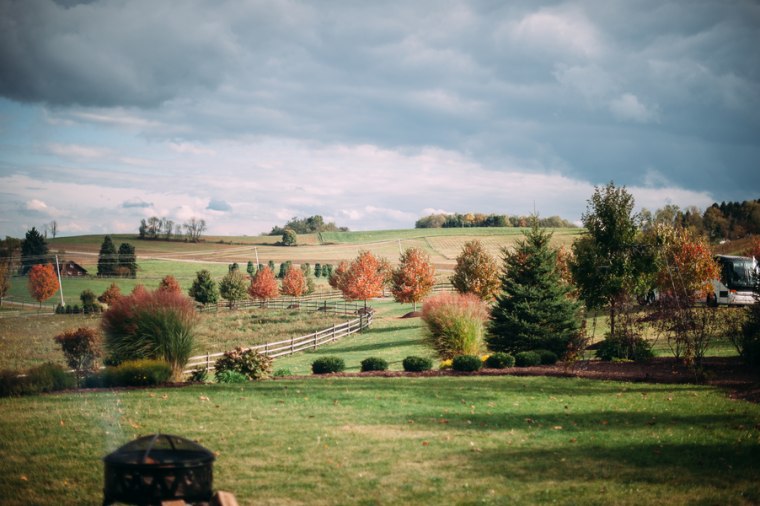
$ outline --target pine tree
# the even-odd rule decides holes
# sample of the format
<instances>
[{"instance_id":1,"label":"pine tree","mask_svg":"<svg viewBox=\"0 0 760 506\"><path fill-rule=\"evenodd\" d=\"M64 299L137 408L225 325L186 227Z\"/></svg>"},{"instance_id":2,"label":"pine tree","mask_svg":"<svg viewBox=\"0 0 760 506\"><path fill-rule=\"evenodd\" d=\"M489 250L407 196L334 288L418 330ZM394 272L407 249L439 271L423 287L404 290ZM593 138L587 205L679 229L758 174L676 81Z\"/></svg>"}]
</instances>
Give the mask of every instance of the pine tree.
<instances>
[{"instance_id":1,"label":"pine tree","mask_svg":"<svg viewBox=\"0 0 760 506\"><path fill-rule=\"evenodd\" d=\"M118 266L116 269L115 273L121 276L128 276L132 278L136 277L137 268L135 247L128 243L122 243L119 248L118 253Z\"/></svg>"},{"instance_id":2,"label":"pine tree","mask_svg":"<svg viewBox=\"0 0 760 506\"><path fill-rule=\"evenodd\" d=\"M531 229L524 234L524 239L517 242L515 252L504 251L501 291L496 298L496 304L491 312L490 334L486 341L490 350L497 351L516 352L540 349L547 349L561 356L565 353L570 340L578 333L580 326L579 303L567 297L572 288L562 280L556 261L557 253L548 246L552 235L540 229L536 221Z\"/></svg>"},{"instance_id":3,"label":"pine tree","mask_svg":"<svg viewBox=\"0 0 760 506\"><path fill-rule=\"evenodd\" d=\"M26 233L25 238L21 244L21 256L22 274L26 275L31 267L38 264L46 264L49 260L48 256L49 250L44 237L34 227Z\"/></svg>"},{"instance_id":4,"label":"pine tree","mask_svg":"<svg viewBox=\"0 0 760 506\"><path fill-rule=\"evenodd\" d=\"M110 235L106 235L101 246L98 259L97 268L97 276L112 276L116 274L116 269L118 262L117 252L114 243L113 243Z\"/></svg>"}]
</instances>

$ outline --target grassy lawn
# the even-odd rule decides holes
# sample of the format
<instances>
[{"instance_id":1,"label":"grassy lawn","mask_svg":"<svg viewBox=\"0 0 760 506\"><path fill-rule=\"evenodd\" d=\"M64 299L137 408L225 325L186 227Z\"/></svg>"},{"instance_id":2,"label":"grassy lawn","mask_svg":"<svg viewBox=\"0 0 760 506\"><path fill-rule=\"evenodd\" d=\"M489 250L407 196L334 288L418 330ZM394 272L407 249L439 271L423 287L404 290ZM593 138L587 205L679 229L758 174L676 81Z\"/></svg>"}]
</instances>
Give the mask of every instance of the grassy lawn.
<instances>
[{"instance_id":1,"label":"grassy lawn","mask_svg":"<svg viewBox=\"0 0 760 506\"><path fill-rule=\"evenodd\" d=\"M728 400L724 394L707 387L618 383L573 379L498 377L446 377L438 378L327 378L269 381L239 386L207 385L186 388L72 393L0 400L3 416L0 420L0 492L4 504L96 504L102 499L102 456L138 436L157 432L184 435L217 452L214 488L233 491L241 504L261 505L338 504L386 505L404 504L756 504L760 499L760 406Z\"/></svg>"}]
</instances>

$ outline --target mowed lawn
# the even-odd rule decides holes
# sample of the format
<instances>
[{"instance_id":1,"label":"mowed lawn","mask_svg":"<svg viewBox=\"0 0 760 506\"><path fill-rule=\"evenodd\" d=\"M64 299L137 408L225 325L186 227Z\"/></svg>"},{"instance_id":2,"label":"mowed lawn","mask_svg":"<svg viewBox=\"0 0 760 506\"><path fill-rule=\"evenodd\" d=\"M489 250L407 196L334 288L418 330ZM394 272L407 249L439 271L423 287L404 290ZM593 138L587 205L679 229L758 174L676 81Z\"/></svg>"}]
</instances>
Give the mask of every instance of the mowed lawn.
<instances>
[{"instance_id":1,"label":"mowed lawn","mask_svg":"<svg viewBox=\"0 0 760 506\"><path fill-rule=\"evenodd\" d=\"M758 504L760 497L760 405L728 399L723 392L702 386L633 384L575 379L473 376L422 378L321 378L267 381L242 385L205 385L179 388L68 393L24 398L0 399L0 495L6 505L98 504L102 500L103 456L136 437L157 432L177 434L197 441L216 453L214 488L233 491L242 505L541 504Z\"/></svg>"}]
</instances>

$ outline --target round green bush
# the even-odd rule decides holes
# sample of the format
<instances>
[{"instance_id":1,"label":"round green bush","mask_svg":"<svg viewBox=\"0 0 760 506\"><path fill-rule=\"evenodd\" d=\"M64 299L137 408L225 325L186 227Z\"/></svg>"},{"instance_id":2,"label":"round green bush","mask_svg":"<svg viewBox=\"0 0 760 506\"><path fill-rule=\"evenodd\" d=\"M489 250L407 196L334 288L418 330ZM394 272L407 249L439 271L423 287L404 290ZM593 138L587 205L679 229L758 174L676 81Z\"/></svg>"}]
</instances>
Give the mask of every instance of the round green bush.
<instances>
[{"instance_id":1,"label":"round green bush","mask_svg":"<svg viewBox=\"0 0 760 506\"><path fill-rule=\"evenodd\" d=\"M334 356L327 356L316 359L312 364L312 372L315 374L325 374L341 372L345 370L345 363L342 358Z\"/></svg>"},{"instance_id":2,"label":"round green bush","mask_svg":"<svg viewBox=\"0 0 760 506\"><path fill-rule=\"evenodd\" d=\"M432 359L415 356L408 356L402 362L404 370L407 372L419 372L426 371L432 369L433 364Z\"/></svg>"},{"instance_id":3,"label":"round green bush","mask_svg":"<svg viewBox=\"0 0 760 506\"><path fill-rule=\"evenodd\" d=\"M650 343L641 337L627 338L620 336L610 336L609 333L601 343L596 351L596 356L602 360L611 361L616 359L631 360L638 362L644 362L649 360L654 357Z\"/></svg>"},{"instance_id":4,"label":"round green bush","mask_svg":"<svg viewBox=\"0 0 760 506\"><path fill-rule=\"evenodd\" d=\"M501 369L515 366L515 360L514 356L508 353L502 352L495 352L488 357L484 365L488 368Z\"/></svg>"},{"instance_id":5,"label":"round green bush","mask_svg":"<svg viewBox=\"0 0 760 506\"><path fill-rule=\"evenodd\" d=\"M534 350L539 356L541 365L551 365L555 364L558 360L557 354L552 351L544 349Z\"/></svg>"},{"instance_id":6,"label":"round green bush","mask_svg":"<svg viewBox=\"0 0 760 506\"><path fill-rule=\"evenodd\" d=\"M388 369L388 362L382 358L376 357L369 357L361 361L361 372L376 371L384 371Z\"/></svg>"},{"instance_id":7,"label":"round green bush","mask_svg":"<svg viewBox=\"0 0 760 506\"><path fill-rule=\"evenodd\" d=\"M515 357L515 362L516 366L521 367L525 367L536 366L541 363L541 358L539 354L533 351L524 351L516 354Z\"/></svg>"},{"instance_id":8,"label":"round green bush","mask_svg":"<svg viewBox=\"0 0 760 506\"><path fill-rule=\"evenodd\" d=\"M479 356L469 355L460 355L453 358L452 365L452 369L456 371L465 372L472 372L480 370L482 366L482 361Z\"/></svg>"},{"instance_id":9,"label":"round green bush","mask_svg":"<svg viewBox=\"0 0 760 506\"><path fill-rule=\"evenodd\" d=\"M216 379L218 383L229 384L237 384L249 382L249 378L244 374L240 372L233 370L224 370L215 375Z\"/></svg>"}]
</instances>

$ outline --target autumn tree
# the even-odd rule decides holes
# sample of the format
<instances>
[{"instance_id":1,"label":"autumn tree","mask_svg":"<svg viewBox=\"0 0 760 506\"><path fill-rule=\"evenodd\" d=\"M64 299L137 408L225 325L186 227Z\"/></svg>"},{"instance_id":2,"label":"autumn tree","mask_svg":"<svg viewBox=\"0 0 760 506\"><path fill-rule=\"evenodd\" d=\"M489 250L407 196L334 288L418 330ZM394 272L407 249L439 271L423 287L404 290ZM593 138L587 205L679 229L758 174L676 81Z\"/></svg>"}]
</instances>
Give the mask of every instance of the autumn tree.
<instances>
[{"instance_id":1,"label":"autumn tree","mask_svg":"<svg viewBox=\"0 0 760 506\"><path fill-rule=\"evenodd\" d=\"M177 293L181 293L181 288L179 283L175 277L171 275L167 275L160 281L158 286L158 290L172 292Z\"/></svg>"},{"instance_id":2,"label":"autumn tree","mask_svg":"<svg viewBox=\"0 0 760 506\"><path fill-rule=\"evenodd\" d=\"M118 285L111 283L111 285L98 297L98 301L105 304L110 305L121 296L121 291Z\"/></svg>"},{"instance_id":3,"label":"autumn tree","mask_svg":"<svg viewBox=\"0 0 760 506\"><path fill-rule=\"evenodd\" d=\"M214 304L218 301L219 293L216 283L213 279L210 272L206 269L196 272L196 279L194 280L188 293L196 302L203 304Z\"/></svg>"},{"instance_id":4,"label":"autumn tree","mask_svg":"<svg viewBox=\"0 0 760 506\"><path fill-rule=\"evenodd\" d=\"M431 263L429 255L418 248L409 248L401 255L398 267L392 271L391 291L396 301L400 303L413 303L413 310L417 311L417 305L432 289L435 283L435 269Z\"/></svg>"},{"instance_id":5,"label":"autumn tree","mask_svg":"<svg viewBox=\"0 0 760 506\"><path fill-rule=\"evenodd\" d=\"M284 295L288 295L294 297L299 297L303 295L307 288L306 280L304 273L301 269L291 268L287 272L282 281L282 286L281 290Z\"/></svg>"},{"instance_id":6,"label":"autumn tree","mask_svg":"<svg viewBox=\"0 0 760 506\"><path fill-rule=\"evenodd\" d=\"M341 261L335 269L329 274L328 281L329 285L334 289L338 290L343 291L346 283L346 275L350 264L346 261Z\"/></svg>"},{"instance_id":7,"label":"autumn tree","mask_svg":"<svg viewBox=\"0 0 760 506\"><path fill-rule=\"evenodd\" d=\"M0 262L0 307L2 304L3 298L5 298L11 286L10 270L8 262Z\"/></svg>"},{"instance_id":8,"label":"autumn tree","mask_svg":"<svg viewBox=\"0 0 760 506\"><path fill-rule=\"evenodd\" d=\"M494 257L487 252L480 241L474 240L465 243L460 254L457 258L454 274L450 279L451 283L459 293L472 293L484 300L491 300L498 291L500 283L498 266Z\"/></svg>"},{"instance_id":9,"label":"autumn tree","mask_svg":"<svg viewBox=\"0 0 760 506\"><path fill-rule=\"evenodd\" d=\"M102 338L97 330L89 327L81 327L77 329L68 330L54 337L55 342L59 345L66 359L67 364L75 371L78 382L86 373L97 370L98 365L97 360L102 354Z\"/></svg>"},{"instance_id":10,"label":"autumn tree","mask_svg":"<svg viewBox=\"0 0 760 506\"><path fill-rule=\"evenodd\" d=\"M261 269L259 269L253 277L250 285L248 288L248 293L252 298L264 301L275 298L279 295L279 290L277 281L272 270L267 265Z\"/></svg>"},{"instance_id":11,"label":"autumn tree","mask_svg":"<svg viewBox=\"0 0 760 506\"><path fill-rule=\"evenodd\" d=\"M59 282L53 267L48 264L36 264L31 267L28 279L29 291L33 298L39 302L41 307L42 302L53 296L59 288Z\"/></svg>"},{"instance_id":12,"label":"autumn tree","mask_svg":"<svg viewBox=\"0 0 760 506\"><path fill-rule=\"evenodd\" d=\"M382 268L382 262L369 251L360 251L358 256L348 266L347 270L342 274L337 286L343 293L344 297L349 300L363 300L366 309L368 299L376 297L382 294L382 290L385 279L385 273Z\"/></svg>"},{"instance_id":13,"label":"autumn tree","mask_svg":"<svg viewBox=\"0 0 760 506\"><path fill-rule=\"evenodd\" d=\"M752 239L749 246L747 248L743 253L744 256L748 256L755 257L760 262L760 235L755 235Z\"/></svg>"},{"instance_id":14,"label":"autumn tree","mask_svg":"<svg viewBox=\"0 0 760 506\"><path fill-rule=\"evenodd\" d=\"M246 284L246 277L238 270L232 270L224 276L219 285L220 296L229 302L229 307L233 308L237 301L245 299L247 295Z\"/></svg>"}]
</instances>

